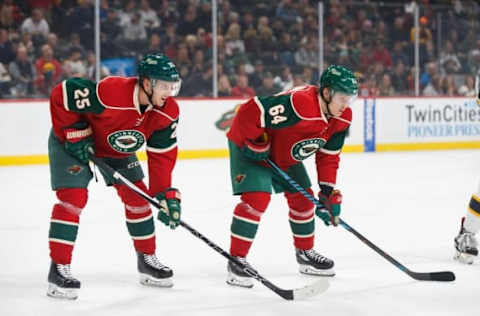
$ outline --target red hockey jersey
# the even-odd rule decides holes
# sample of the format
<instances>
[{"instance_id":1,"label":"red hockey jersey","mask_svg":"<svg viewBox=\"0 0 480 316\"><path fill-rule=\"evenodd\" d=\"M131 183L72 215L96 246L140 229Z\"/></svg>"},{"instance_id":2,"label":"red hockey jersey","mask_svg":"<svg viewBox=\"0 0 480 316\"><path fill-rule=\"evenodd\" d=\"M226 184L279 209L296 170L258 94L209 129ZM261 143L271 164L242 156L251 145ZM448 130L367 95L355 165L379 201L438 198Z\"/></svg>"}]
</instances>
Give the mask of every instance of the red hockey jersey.
<instances>
[{"instance_id":1,"label":"red hockey jersey","mask_svg":"<svg viewBox=\"0 0 480 316\"><path fill-rule=\"evenodd\" d=\"M327 119L321 109L318 97L318 90L316 86L307 85L298 87L274 96L262 97L255 97L240 106L227 136L231 140L240 148L246 139L255 139L266 131L271 141L271 149L270 158L283 169L298 163L316 153L316 160L318 183L334 187L336 183L336 178L339 161L339 155L344 143L345 137L352 118L352 112L350 108L346 109L340 117L332 117Z\"/></svg>"},{"instance_id":2,"label":"red hockey jersey","mask_svg":"<svg viewBox=\"0 0 480 316\"><path fill-rule=\"evenodd\" d=\"M122 158L133 154L145 144L147 150L150 194L154 195L171 185L171 173L176 162L177 153L176 129L178 122L179 111L177 102L170 96L161 108L149 106L141 112L138 95L140 87L137 78L111 77L104 79L96 83L89 80L78 78L73 78L66 80L55 86L51 93L50 100L50 106L53 129L56 136L63 142L65 142L64 129L80 122L87 122L92 127L96 154L100 157Z\"/></svg>"}]
</instances>

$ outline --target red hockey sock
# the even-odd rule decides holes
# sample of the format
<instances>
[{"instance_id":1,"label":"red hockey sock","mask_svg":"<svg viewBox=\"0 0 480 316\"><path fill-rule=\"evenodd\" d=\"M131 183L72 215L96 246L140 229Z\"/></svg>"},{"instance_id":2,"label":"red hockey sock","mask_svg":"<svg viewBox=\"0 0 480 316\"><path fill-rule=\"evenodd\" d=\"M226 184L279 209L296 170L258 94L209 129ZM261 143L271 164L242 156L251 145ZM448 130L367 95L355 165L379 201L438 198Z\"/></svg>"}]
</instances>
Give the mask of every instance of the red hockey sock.
<instances>
[{"instance_id":1,"label":"red hockey sock","mask_svg":"<svg viewBox=\"0 0 480 316\"><path fill-rule=\"evenodd\" d=\"M134 247L138 252L149 254L155 253L156 245L153 215L149 205L145 200L130 189L124 185L115 185L117 192L125 206L126 222L128 230L133 241ZM142 180L134 183L137 186L146 192L148 190Z\"/></svg>"},{"instance_id":2,"label":"red hockey sock","mask_svg":"<svg viewBox=\"0 0 480 316\"><path fill-rule=\"evenodd\" d=\"M59 202L54 205L51 216L49 234L49 242L50 256L53 261L58 264L70 264L71 262L72 254L78 231L79 221L79 216L82 210L85 206L88 198L88 191L84 188L69 188L65 189L59 189L56 193Z\"/></svg>"},{"instance_id":3,"label":"red hockey sock","mask_svg":"<svg viewBox=\"0 0 480 316\"><path fill-rule=\"evenodd\" d=\"M262 215L266 209L270 200L270 194L266 192L247 192L242 194L241 198L242 202L238 203L234 211L231 227L231 242L230 253L234 256L239 256L244 257L247 255L253 241Z\"/></svg>"},{"instance_id":4,"label":"red hockey sock","mask_svg":"<svg viewBox=\"0 0 480 316\"><path fill-rule=\"evenodd\" d=\"M313 248L314 242L315 223L314 218L314 211L315 209L313 203L302 195L302 194L298 192L296 193L285 193L289 207L289 221L293 236L294 244L296 248L307 250ZM313 195L313 192L310 188L306 190Z\"/></svg>"}]
</instances>

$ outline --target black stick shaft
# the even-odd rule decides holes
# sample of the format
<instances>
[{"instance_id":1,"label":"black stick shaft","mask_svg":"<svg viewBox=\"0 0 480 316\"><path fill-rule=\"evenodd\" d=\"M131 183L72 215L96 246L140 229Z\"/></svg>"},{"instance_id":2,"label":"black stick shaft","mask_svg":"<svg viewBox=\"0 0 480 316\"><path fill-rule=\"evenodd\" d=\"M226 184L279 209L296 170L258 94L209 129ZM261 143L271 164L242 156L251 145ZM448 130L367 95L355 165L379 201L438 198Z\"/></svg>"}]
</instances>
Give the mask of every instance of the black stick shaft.
<instances>
[{"instance_id":1,"label":"black stick shaft","mask_svg":"<svg viewBox=\"0 0 480 316\"><path fill-rule=\"evenodd\" d=\"M190 232L195 236L205 242L210 247L241 268L252 277L276 293L283 298L289 300L294 300L294 290L285 290L278 287L263 277L256 271L251 269L202 234L198 231L180 219L179 224ZM162 208L159 202L120 174L120 173L112 168L102 160L90 154L90 160L101 169L124 184L146 200L158 209L161 210Z\"/></svg>"},{"instance_id":2,"label":"black stick shaft","mask_svg":"<svg viewBox=\"0 0 480 316\"><path fill-rule=\"evenodd\" d=\"M428 273L418 273L410 270L377 246L341 219L339 219L339 224L354 235L368 246L402 271L406 273L411 277L418 280L450 281L455 280L455 275L451 272L447 271ZM280 168L272 161L267 158L266 163L272 168L298 192L314 203L315 206L322 208L325 207L321 203Z\"/></svg>"}]
</instances>

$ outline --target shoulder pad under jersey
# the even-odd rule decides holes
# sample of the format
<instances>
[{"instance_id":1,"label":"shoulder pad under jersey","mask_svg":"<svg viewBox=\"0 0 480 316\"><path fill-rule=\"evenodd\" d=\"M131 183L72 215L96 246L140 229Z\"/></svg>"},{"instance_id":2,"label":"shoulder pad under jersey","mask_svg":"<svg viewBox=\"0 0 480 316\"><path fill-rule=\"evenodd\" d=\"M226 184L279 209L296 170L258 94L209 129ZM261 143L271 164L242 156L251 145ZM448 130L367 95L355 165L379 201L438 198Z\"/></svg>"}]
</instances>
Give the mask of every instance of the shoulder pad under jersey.
<instances>
[{"instance_id":1,"label":"shoulder pad under jersey","mask_svg":"<svg viewBox=\"0 0 480 316\"><path fill-rule=\"evenodd\" d=\"M164 105L160 108L159 109L155 107L153 111L159 114L164 116L171 121L175 121L178 120L179 114L179 109L178 104L174 98L169 96L166 100Z\"/></svg>"},{"instance_id":2,"label":"shoulder pad under jersey","mask_svg":"<svg viewBox=\"0 0 480 316\"><path fill-rule=\"evenodd\" d=\"M302 89L292 90L291 99L293 109L298 117L304 120L325 120L324 116L322 115L318 98L316 86L309 86L298 87Z\"/></svg>"},{"instance_id":3,"label":"shoulder pad under jersey","mask_svg":"<svg viewBox=\"0 0 480 316\"><path fill-rule=\"evenodd\" d=\"M138 92L139 88L137 84L138 79L134 77L109 76L98 82L98 97L100 102L107 108L128 108L137 110L139 108L138 99Z\"/></svg>"}]
</instances>

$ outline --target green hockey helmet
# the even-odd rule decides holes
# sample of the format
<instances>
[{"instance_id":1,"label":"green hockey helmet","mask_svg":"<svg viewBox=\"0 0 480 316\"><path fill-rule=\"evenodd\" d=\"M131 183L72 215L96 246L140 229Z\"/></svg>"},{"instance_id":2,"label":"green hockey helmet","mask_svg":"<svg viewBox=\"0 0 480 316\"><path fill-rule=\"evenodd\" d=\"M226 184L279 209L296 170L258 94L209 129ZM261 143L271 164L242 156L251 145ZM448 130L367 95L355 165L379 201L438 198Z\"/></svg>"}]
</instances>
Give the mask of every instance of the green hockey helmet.
<instances>
[{"instance_id":1,"label":"green hockey helmet","mask_svg":"<svg viewBox=\"0 0 480 316\"><path fill-rule=\"evenodd\" d=\"M146 78L155 79L172 82L179 81L180 77L178 72L173 62L170 61L167 57L162 54L148 54L142 58L138 65L137 70L138 76L141 78Z\"/></svg>"},{"instance_id":2,"label":"green hockey helmet","mask_svg":"<svg viewBox=\"0 0 480 316\"><path fill-rule=\"evenodd\" d=\"M149 79L153 88L163 90L169 90L171 96L176 96L180 92L181 82L180 76L176 67L167 57L162 54L148 54L142 58L137 67L137 73L139 77L139 81L141 82L145 79Z\"/></svg>"},{"instance_id":3,"label":"green hockey helmet","mask_svg":"<svg viewBox=\"0 0 480 316\"><path fill-rule=\"evenodd\" d=\"M345 67L337 65L330 65L322 74L320 78L319 86L321 91L325 88L331 89L333 93L338 92L348 95L352 95L356 96L358 93L358 84L356 79L354 75L350 70Z\"/></svg>"}]
</instances>

